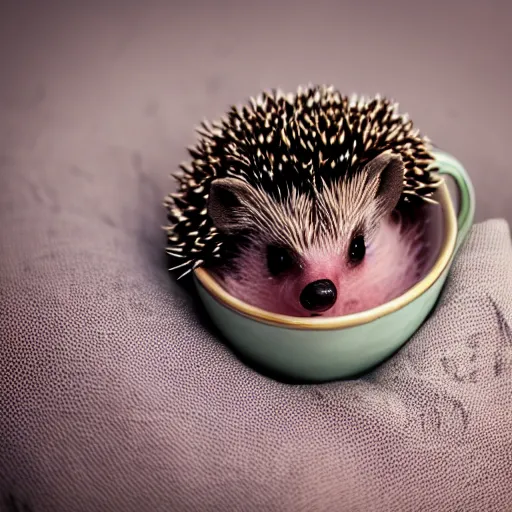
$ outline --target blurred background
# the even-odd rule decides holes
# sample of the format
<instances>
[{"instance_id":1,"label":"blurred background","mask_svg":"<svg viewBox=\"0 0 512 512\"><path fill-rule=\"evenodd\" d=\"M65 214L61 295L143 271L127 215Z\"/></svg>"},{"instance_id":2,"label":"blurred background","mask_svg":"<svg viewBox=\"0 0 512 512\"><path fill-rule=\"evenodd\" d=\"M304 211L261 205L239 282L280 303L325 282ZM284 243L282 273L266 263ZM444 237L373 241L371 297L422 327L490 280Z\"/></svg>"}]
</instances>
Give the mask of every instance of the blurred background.
<instances>
[{"instance_id":1,"label":"blurred background","mask_svg":"<svg viewBox=\"0 0 512 512\"><path fill-rule=\"evenodd\" d=\"M512 222L510 163L508 151L511 143L512 38L510 32L512 1L387 0L329 1L227 1L192 0L182 1L103 1L3 0L0 9L0 160L3 186L9 186L8 169L41 165L41 179L50 180L60 165L108 174L108 168L97 165L99 151L132 151L132 164L144 168L151 181L151 192L144 199L158 220L161 199L172 185L168 176L186 156L185 148L194 141L194 126L203 118L219 117L233 103L238 103L266 88L295 89L299 83L332 83L344 93L385 94L398 100L417 126L435 142L461 160L474 180L478 198L476 220L501 216Z\"/></svg>"}]
</instances>

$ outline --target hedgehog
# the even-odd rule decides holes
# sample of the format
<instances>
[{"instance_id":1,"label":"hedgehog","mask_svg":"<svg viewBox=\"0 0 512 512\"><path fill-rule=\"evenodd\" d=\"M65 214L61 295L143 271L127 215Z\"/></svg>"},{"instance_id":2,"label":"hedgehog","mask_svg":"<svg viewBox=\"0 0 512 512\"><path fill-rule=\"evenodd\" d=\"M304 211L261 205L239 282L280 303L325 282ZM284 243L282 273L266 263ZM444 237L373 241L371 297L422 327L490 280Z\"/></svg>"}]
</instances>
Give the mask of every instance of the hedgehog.
<instances>
[{"instance_id":1,"label":"hedgehog","mask_svg":"<svg viewBox=\"0 0 512 512\"><path fill-rule=\"evenodd\" d=\"M242 105L232 106L220 120L212 122L205 120L197 128L198 142L187 149L191 160L180 165L181 172L173 174L178 183L177 190L163 199L167 214L167 252L177 262L168 270L179 273L178 280L201 266L211 272L228 293L251 305L273 313L298 317L347 315L375 307L404 293L424 274L425 223L419 213L426 204L437 204L435 193L441 182L429 139L416 129L406 113L401 115L397 101L378 95L371 97L342 94L332 86L309 84L289 94L277 89L265 90Z\"/></svg>"}]
</instances>

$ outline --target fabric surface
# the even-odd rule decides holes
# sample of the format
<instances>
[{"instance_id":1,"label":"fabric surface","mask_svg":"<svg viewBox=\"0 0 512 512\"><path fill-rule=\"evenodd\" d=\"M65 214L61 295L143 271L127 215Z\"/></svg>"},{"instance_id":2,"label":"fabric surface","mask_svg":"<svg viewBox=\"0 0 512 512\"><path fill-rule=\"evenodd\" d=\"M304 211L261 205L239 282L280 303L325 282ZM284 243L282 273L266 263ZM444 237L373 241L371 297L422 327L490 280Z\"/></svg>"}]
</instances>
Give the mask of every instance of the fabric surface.
<instances>
[{"instance_id":1,"label":"fabric surface","mask_svg":"<svg viewBox=\"0 0 512 512\"><path fill-rule=\"evenodd\" d=\"M420 331L394 358L364 378L352 381L306 386L285 384L261 375L240 362L201 322L189 297L166 277L165 266L148 260L143 237L104 224L91 213L89 217L71 216L37 231L31 222L16 222L18 236L5 238L1 244L0 359L0 492L7 510L54 511L292 511L375 510L388 511L511 510L512 498L512 302L512 253L508 225L499 219L477 225L457 260L437 310Z\"/></svg>"},{"instance_id":2,"label":"fabric surface","mask_svg":"<svg viewBox=\"0 0 512 512\"><path fill-rule=\"evenodd\" d=\"M511 3L430 2L422 6L399 0L387 2L217 2L210 10L204 2L122 2L7 1L0 4L0 450L0 510L9 512L368 511L512 511L512 302L512 252L510 238L508 130L512 102L507 101L511 81L509 24ZM476 183L478 223L455 264L435 314L397 355L363 379L307 387L279 382L244 365L225 346L187 292L169 279L164 252L162 199L172 185L167 176L176 169L192 139L194 125L266 86L290 88L307 81L334 83L345 91L392 93L435 142L461 159Z\"/></svg>"}]
</instances>

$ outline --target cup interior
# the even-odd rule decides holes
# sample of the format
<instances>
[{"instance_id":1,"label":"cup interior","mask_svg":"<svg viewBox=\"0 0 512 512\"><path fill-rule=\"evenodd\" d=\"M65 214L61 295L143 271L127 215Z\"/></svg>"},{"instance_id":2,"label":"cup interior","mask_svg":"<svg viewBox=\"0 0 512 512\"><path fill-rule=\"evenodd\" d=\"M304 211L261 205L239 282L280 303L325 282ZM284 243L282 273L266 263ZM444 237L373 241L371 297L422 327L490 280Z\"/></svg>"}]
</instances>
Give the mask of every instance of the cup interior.
<instances>
[{"instance_id":1,"label":"cup interior","mask_svg":"<svg viewBox=\"0 0 512 512\"><path fill-rule=\"evenodd\" d=\"M423 215L426 222L425 231L425 237L423 251L425 255L425 265L421 276L417 282L419 282L427 276L432 270L440 256L447 228L443 213L443 209L437 205L427 204L423 208Z\"/></svg>"}]
</instances>

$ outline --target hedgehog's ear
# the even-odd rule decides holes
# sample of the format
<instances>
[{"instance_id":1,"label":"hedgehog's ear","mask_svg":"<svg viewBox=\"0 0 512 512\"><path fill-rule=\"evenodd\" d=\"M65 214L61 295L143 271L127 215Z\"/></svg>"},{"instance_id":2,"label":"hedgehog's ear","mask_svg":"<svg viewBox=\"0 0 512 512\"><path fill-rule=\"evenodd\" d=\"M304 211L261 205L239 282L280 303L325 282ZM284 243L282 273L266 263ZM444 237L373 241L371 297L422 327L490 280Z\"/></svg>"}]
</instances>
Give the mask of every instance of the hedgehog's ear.
<instances>
[{"instance_id":1,"label":"hedgehog's ear","mask_svg":"<svg viewBox=\"0 0 512 512\"><path fill-rule=\"evenodd\" d=\"M405 167L402 159L399 154L388 152L384 152L379 155L366 164L365 171L370 184L378 182L376 195L376 199L379 201L381 211L386 212L391 212L396 206L403 191L403 180L405 171Z\"/></svg>"},{"instance_id":2,"label":"hedgehog's ear","mask_svg":"<svg viewBox=\"0 0 512 512\"><path fill-rule=\"evenodd\" d=\"M250 200L253 194L251 186L244 181L234 178L220 178L215 180L211 183L209 195L207 203L207 211L212 220L215 227L221 232L231 234L245 229L249 226L250 220Z\"/></svg>"}]
</instances>

